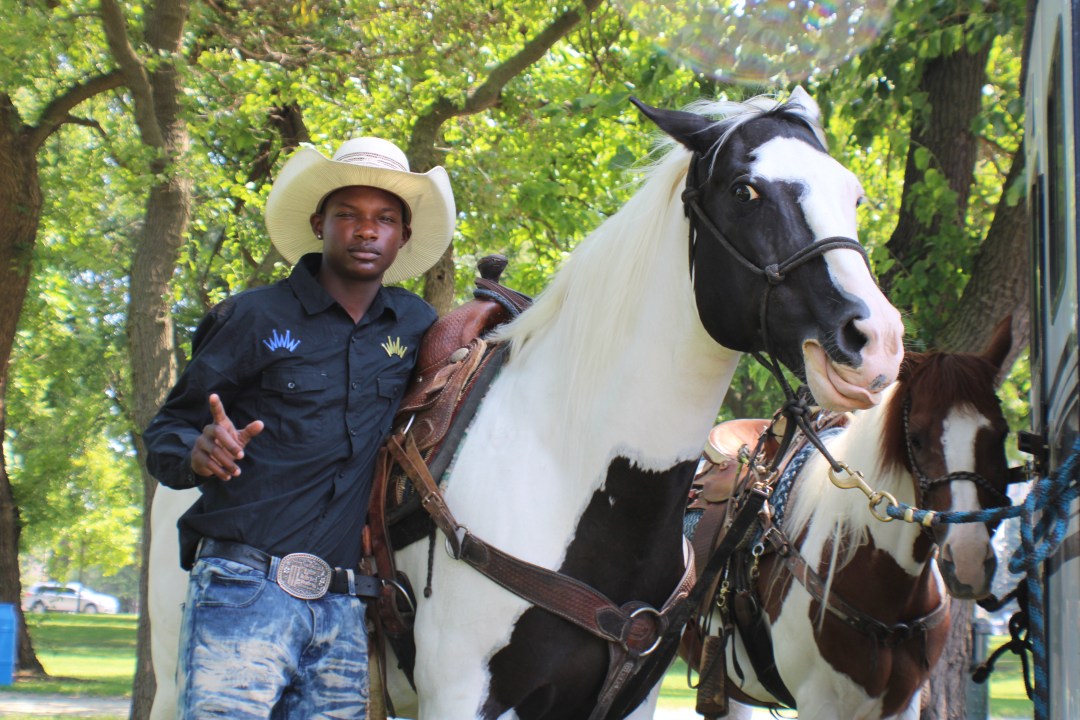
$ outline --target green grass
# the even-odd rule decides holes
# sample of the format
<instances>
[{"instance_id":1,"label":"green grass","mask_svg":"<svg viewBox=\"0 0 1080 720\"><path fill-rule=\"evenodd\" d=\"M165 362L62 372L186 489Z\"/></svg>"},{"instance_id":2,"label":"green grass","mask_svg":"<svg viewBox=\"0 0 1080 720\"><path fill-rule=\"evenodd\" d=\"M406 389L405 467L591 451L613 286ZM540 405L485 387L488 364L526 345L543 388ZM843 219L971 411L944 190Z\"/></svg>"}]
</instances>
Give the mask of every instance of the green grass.
<instances>
[{"instance_id":1,"label":"green grass","mask_svg":"<svg viewBox=\"0 0 1080 720\"><path fill-rule=\"evenodd\" d=\"M990 676L990 714L992 718L1031 718L1033 714L1033 704L1026 696L1022 674L1022 667L1019 657L1008 652L996 662L994 671ZM686 664L678 658L664 677L658 706L668 708L694 708L696 691L687 686ZM991 652L1009 638L1003 637L992 637L990 644ZM692 680L697 684L697 675Z\"/></svg>"},{"instance_id":2,"label":"green grass","mask_svg":"<svg viewBox=\"0 0 1080 720\"><path fill-rule=\"evenodd\" d=\"M49 613L41 615L27 614L27 618L36 651L50 678L18 677L14 685L0 689L17 692L79 696L117 696L130 697L132 676L134 672L137 619L135 615L98 615L94 616ZM990 678L991 717L1032 718L1032 703L1026 698L1019 657L1008 653L999 659ZM685 662L678 660L664 677L659 704L667 708L694 707L695 690L688 687ZM1002 637L991 638L991 651L1007 639Z\"/></svg>"},{"instance_id":3,"label":"green grass","mask_svg":"<svg viewBox=\"0 0 1080 720\"><path fill-rule=\"evenodd\" d=\"M137 620L136 615L73 615L57 613L25 615L37 656L49 677L37 677L19 674L14 685L4 689L10 691L43 694L53 693L76 696L130 696L132 679L134 674Z\"/></svg>"},{"instance_id":4,"label":"green grass","mask_svg":"<svg viewBox=\"0 0 1080 720\"><path fill-rule=\"evenodd\" d=\"M1022 672L1022 666L1020 657L1008 651L998 659L990 676L990 712L993 717L1026 718L1033 717L1033 703L1027 697ZM1009 639L1003 636L995 636L990 639L990 653Z\"/></svg>"}]
</instances>

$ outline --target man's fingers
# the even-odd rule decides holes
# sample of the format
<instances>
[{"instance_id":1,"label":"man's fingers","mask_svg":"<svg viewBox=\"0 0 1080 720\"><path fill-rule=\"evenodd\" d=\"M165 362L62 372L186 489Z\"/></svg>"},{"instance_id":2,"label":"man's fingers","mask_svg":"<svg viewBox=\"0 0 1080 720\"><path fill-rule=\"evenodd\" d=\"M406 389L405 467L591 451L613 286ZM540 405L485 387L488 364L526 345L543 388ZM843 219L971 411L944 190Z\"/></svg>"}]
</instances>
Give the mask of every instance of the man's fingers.
<instances>
[{"instance_id":1,"label":"man's fingers","mask_svg":"<svg viewBox=\"0 0 1080 720\"><path fill-rule=\"evenodd\" d=\"M231 428L233 427L232 423L226 413L220 398L216 393L212 393L209 397L209 404L214 424Z\"/></svg>"},{"instance_id":2,"label":"man's fingers","mask_svg":"<svg viewBox=\"0 0 1080 720\"><path fill-rule=\"evenodd\" d=\"M264 422L260 420L255 420L242 429L239 434L239 440L242 446L247 444L250 440L262 432L265 426Z\"/></svg>"},{"instance_id":3,"label":"man's fingers","mask_svg":"<svg viewBox=\"0 0 1080 720\"><path fill-rule=\"evenodd\" d=\"M242 431L238 431L226 414L219 395L212 393L209 397L209 405L212 417L212 423L206 426L195 446L206 459L206 471L211 473L224 480L240 475L240 471L235 461L244 457L244 446L264 429L264 422L257 420L249 423Z\"/></svg>"},{"instance_id":4,"label":"man's fingers","mask_svg":"<svg viewBox=\"0 0 1080 720\"><path fill-rule=\"evenodd\" d=\"M228 480L239 474L239 469L225 450L219 446L207 434L199 437L192 452L191 465L194 472L204 477L212 475L222 480Z\"/></svg>"},{"instance_id":5,"label":"man's fingers","mask_svg":"<svg viewBox=\"0 0 1080 720\"><path fill-rule=\"evenodd\" d=\"M215 446L209 456L212 464L217 466L224 474L217 475L222 479L226 479L240 475L240 470L234 461L235 455L220 446Z\"/></svg>"},{"instance_id":6,"label":"man's fingers","mask_svg":"<svg viewBox=\"0 0 1080 720\"><path fill-rule=\"evenodd\" d=\"M242 448L234 429L221 427L215 424L207 425L201 438L206 440L205 450L208 455L213 453L215 449L225 450L232 458L238 459L242 454Z\"/></svg>"}]
</instances>

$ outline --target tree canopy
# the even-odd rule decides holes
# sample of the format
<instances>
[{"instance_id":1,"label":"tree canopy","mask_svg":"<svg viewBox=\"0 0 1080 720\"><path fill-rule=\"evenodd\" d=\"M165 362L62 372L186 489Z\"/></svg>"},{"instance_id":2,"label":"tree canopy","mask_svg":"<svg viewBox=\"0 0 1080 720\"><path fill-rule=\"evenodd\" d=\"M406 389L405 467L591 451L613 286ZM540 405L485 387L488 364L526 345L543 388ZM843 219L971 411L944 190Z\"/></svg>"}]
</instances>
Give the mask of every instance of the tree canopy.
<instances>
[{"instance_id":1,"label":"tree canopy","mask_svg":"<svg viewBox=\"0 0 1080 720\"><path fill-rule=\"evenodd\" d=\"M140 432L185 361L193 325L217 300L288 273L262 227L262 209L276 170L301 142L330 155L346 137L370 134L389 138L407 150L414 170L444 164L452 178L459 214L452 252L426 278L409 283L443 311L469 296L476 260L495 251L510 257L505 283L535 295L581 239L630 197L636 167L649 159L653 133L628 101L632 94L653 105L676 108L703 97L742 98L757 92L787 94L792 78L736 83L673 52L648 4L623 0L462 0L452 3L417 0L130 2L118 0L0 0L9 33L0 67L0 219L0 267L0 409L5 438L0 467L0 588L17 588L18 549L50 555L59 574L77 558L117 570L138 560L141 525L155 486L139 463ZM1013 312L1021 346L1026 340L1026 253L1022 191L1022 71L1027 6L1023 0L907 0L899 2L864 53L814 59L802 82L821 104L832 153L861 178L869 201L860 212L860 236L893 303L904 310L912 347L979 350L999 317ZM728 396L725 413L757 416L777 408L780 398L763 370L745 362ZM716 42L724 19L709 14L700 36ZM1017 418L1022 423L1023 397L1012 388Z\"/></svg>"}]
</instances>

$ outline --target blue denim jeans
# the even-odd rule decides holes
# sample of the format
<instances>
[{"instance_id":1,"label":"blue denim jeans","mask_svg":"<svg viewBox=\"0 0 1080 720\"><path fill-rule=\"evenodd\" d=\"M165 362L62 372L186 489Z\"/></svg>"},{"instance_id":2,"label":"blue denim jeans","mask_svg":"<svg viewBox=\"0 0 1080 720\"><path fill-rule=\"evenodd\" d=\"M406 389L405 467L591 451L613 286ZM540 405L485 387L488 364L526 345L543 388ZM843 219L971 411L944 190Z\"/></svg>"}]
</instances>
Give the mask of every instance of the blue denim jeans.
<instances>
[{"instance_id":1,"label":"blue denim jeans","mask_svg":"<svg viewBox=\"0 0 1080 720\"><path fill-rule=\"evenodd\" d=\"M256 570L235 562L214 558L201 558L191 572L180 640L178 718L185 720L219 717L234 720L364 720L368 697L367 637L362 600L348 595L330 594L314 601L297 600Z\"/></svg>"}]
</instances>

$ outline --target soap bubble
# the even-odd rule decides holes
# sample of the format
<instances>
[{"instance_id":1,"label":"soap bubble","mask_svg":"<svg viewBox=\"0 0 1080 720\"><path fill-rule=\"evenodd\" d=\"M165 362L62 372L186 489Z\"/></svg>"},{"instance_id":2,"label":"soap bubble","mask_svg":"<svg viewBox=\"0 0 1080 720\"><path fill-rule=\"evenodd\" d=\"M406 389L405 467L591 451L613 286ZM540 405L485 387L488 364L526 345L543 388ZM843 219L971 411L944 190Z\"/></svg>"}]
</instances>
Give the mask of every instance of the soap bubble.
<instances>
[{"instance_id":1,"label":"soap bubble","mask_svg":"<svg viewBox=\"0 0 1080 720\"><path fill-rule=\"evenodd\" d=\"M660 49L696 71L724 82L747 84L800 82L817 73L827 72L855 56L878 38L888 22L894 0L616 0L630 23Z\"/></svg>"}]
</instances>

